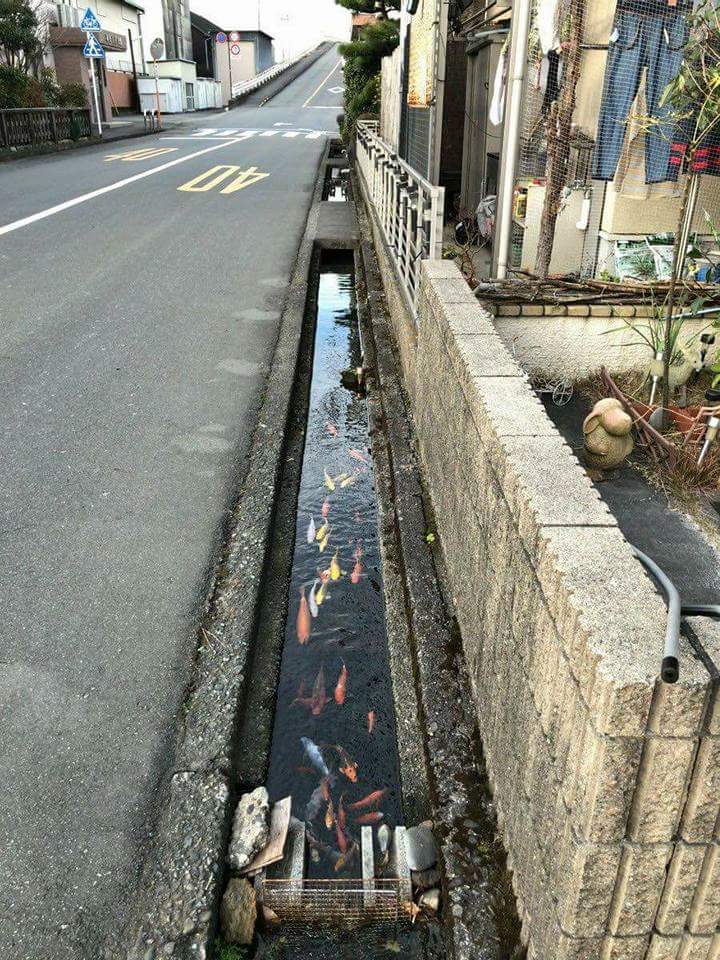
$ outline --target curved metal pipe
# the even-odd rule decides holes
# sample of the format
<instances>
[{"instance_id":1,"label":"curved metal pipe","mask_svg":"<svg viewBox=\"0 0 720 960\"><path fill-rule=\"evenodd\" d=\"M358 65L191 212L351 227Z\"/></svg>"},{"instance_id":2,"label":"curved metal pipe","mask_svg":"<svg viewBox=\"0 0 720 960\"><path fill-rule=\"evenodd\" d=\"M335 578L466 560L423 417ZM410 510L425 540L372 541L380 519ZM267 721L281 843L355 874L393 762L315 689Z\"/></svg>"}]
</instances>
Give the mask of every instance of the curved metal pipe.
<instances>
[{"instance_id":1,"label":"curved metal pipe","mask_svg":"<svg viewBox=\"0 0 720 960\"><path fill-rule=\"evenodd\" d=\"M661 679L667 683L676 683L679 677L679 641L681 612L683 611L679 593L673 583L656 563L647 555L631 544L631 549L636 557L657 582L665 594L668 612L664 651L661 667ZM720 613L720 608L712 607ZM685 607L686 612L691 608Z\"/></svg>"}]
</instances>

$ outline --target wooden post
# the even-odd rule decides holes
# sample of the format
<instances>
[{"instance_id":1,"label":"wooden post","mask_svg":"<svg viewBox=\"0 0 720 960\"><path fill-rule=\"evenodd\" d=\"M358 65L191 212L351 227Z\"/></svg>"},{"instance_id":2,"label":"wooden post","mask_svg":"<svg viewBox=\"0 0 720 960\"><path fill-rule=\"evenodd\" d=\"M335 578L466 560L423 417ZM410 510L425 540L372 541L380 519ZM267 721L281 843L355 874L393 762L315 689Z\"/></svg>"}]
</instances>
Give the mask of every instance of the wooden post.
<instances>
[{"instance_id":1,"label":"wooden post","mask_svg":"<svg viewBox=\"0 0 720 960\"><path fill-rule=\"evenodd\" d=\"M10 146L6 119L4 112L0 109L0 141L4 146L8 147Z\"/></svg>"}]
</instances>

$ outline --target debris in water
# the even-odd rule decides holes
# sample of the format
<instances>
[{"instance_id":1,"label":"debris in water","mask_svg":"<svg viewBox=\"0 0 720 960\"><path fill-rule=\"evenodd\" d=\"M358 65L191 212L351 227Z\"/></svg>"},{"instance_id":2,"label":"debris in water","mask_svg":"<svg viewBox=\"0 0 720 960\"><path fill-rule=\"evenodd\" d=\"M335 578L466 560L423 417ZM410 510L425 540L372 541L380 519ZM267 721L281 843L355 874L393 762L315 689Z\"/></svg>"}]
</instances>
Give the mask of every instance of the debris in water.
<instances>
[{"instance_id":1,"label":"debris in water","mask_svg":"<svg viewBox=\"0 0 720 960\"><path fill-rule=\"evenodd\" d=\"M296 629L298 641L302 644L306 644L310 638L311 628L311 618L304 587L299 590L301 598L296 621Z\"/></svg>"},{"instance_id":2,"label":"debris in water","mask_svg":"<svg viewBox=\"0 0 720 960\"><path fill-rule=\"evenodd\" d=\"M384 817L384 813L380 811L371 811L363 814L355 818L355 822L359 825L373 825L379 823Z\"/></svg>"},{"instance_id":3,"label":"debris in water","mask_svg":"<svg viewBox=\"0 0 720 960\"><path fill-rule=\"evenodd\" d=\"M335 490L335 484L334 480L330 476L327 471L327 469L324 469L324 481L325 485L331 492Z\"/></svg>"},{"instance_id":4,"label":"debris in water","mask_svg":"<svg viewBox=\"0 0 720 960\"><path fill-rule=\"evenodd\" d=\"M320 748L310 739L306 737L301 737L300 739L303 747L304 753L316 771L320 773L323 777L330 777L330 772L323 758Z\"/></svg>"},{"instance_id":5,"label":"debris in water","mask_svg":"<svg viewBox=\"0 0 720 960\"><path fill-rule=\"evenodd\" d=\"M437 851L434 836L431 829L423 824L406 829L406 853L408 865L412 871L424 871L434 866L437 861Z\"/></svg>"},{"instance_id":6,"label":"debris in water","mask_svg":"<svg viewBox=\"0 0 720 960\"><path fill-rule=\"evenodd\" d=\"M312 544L315 538L316 534L316 528L313 516L311 514L307 530L307 543Z\"/></svg>"},{"instance_id":7,"label":"debris in water","mask_svg":"<svg viewBox=\"0 0 720 960\"><path fill-rule=\"evenodd\" d=\"M360 800L348 805L346 810L354 812L370 809L378 806L387 793L387 789L381 789L372 792Z\"/></svg>"},{"instance_id":8,"label":"debris in water","mask_svg":"<svg viewBox=\"0 0 720 960\"><path fill-rule=\"evenodd\" d=\"M367 719L368 735L372 735L375 726L376 718L376 714L374 710L370 710L368 713Z\"/></svg>"},{"instance_id":9,"label":"debris in water","mask_svg":"<svg viewBox=\"0 0 720 960\"><path fill-rule=\"evenodd\" d=\"M319 609L315 593L319 580L315 579L310 590L309 597L309 607L312 618L317 618L319 611Z\"/></svg>"},{"instance_id":10,"label":"debris in water","mask_svg":"<svg viewBox=\"0 0 720 960\"><path fill-rule=\"evenodd\" d=\"M338 562L338 552L337 550L331 561L329 569L331 579L335 581L339 580L342 575L342 571Z\"/></svg>"},{"instance_id":11,"label":"debris in water","mask_svg":"<svg viewBox=\"0 0 720 960\"><path fill-rule=\"evenodd\" d=\"M347 668L343 660L341 669L334 693L335 704L342 705L345 703L348 674Z\"/></svg>"},{"instance_id":12,"label":"debris in water","mask_svg":"<svg viewBox=\"0 0 720 960\"><path fill-rule=\"evenodd\" d=\"M398 941L394 940L388 940L383 946L386 951L395 953L400 954L402 949Z\"/></svg>"},{"instance_id":13,"label":"debris in water","mask_svg":"<svg viewBox=\"0 0 720 960\"><path fill-rule=\"evenodd\" d=\"M347 451L351 457L363 463L364 464L368 464L368 461L364 454L359 450L352 448Z\"/></svg>"}]
</instances>

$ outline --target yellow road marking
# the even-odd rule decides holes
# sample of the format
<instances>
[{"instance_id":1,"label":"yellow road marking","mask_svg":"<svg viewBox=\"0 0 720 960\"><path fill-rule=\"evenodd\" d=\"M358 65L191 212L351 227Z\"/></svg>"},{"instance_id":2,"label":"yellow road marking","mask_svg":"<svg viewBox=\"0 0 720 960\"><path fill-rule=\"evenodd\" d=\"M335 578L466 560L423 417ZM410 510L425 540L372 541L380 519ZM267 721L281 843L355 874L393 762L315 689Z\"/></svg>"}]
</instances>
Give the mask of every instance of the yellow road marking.
<instances>
[{"instance_id":1,"label":"yellow road marking","mask_svg":"<svg viewBox=\"0 0 720 960\"><path fill-rule=\"evenodd\" d=\"M124 161L132 161L148 159L163 155L168 153L177 151L180 148L166 147L155 147L151 148L145 148L133 150L128 152L109 155L105 157L105 161L119 160Z\"/></svg>"},{"instance_id":2,"label":"yellow road marking","mask_svg":"<svg viewBox=\"0 0 720 960\"><path fill-rule=\"evenodd\" d=\"M231 165L218 165L213 167L177 188L181 192L208 192L227 180L231 176L236 175L235 179L221 190L220 194L230 194L242 189L268 177L268 173L259 172L255 166L243 171L239 166Z\"/></svg>"},{"instance_id":3,"label":"yellow road marking","mask_svg":"<svg viewBox=\"0 0 720 960\"><path fill-rule=\"evenodd\" d=\"M338 60L337 62L330 72L317 88L308 98L302 106L303 108L307 107L314 98L328 81L338 68L342 62L342 60Z\"/></svg>"}]
</instances>

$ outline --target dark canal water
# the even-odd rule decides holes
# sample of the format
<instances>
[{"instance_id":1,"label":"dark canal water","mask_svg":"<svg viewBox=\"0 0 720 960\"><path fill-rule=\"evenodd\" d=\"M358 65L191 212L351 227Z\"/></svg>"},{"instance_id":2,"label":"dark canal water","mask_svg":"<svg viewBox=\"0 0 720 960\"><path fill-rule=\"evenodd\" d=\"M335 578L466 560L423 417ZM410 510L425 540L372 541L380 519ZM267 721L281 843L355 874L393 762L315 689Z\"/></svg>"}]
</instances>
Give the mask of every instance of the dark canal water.
<instances>
[{"instance_id":1,"label":"dark canal water","mask_svg":"<svg viewBox=\"0 0 720 960\"><path fill-rule=\"evenodd\" d=\"M328 878L360 876L360 827L371 823L376 841L379 826L402 823L395 727L385 625L373 466L369 450L366 400L361 393L342 385L341 372L361 365L361 352L356 312L352 256L324 257L320 269L313 372L300 487L289 604L271 752L268 786L272 800L293 796L293 815L307 823L310 839L309 876Z\"/></svg>"}]
</instances>

